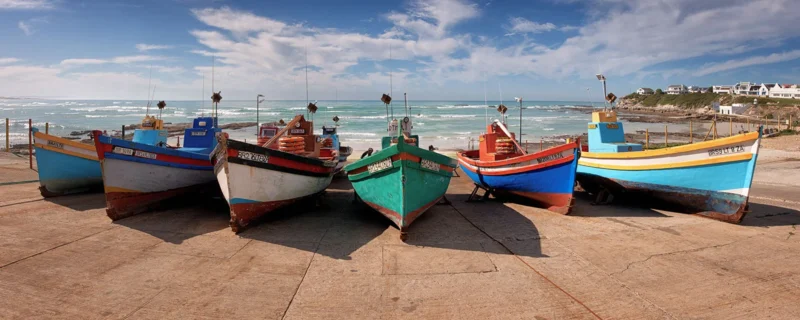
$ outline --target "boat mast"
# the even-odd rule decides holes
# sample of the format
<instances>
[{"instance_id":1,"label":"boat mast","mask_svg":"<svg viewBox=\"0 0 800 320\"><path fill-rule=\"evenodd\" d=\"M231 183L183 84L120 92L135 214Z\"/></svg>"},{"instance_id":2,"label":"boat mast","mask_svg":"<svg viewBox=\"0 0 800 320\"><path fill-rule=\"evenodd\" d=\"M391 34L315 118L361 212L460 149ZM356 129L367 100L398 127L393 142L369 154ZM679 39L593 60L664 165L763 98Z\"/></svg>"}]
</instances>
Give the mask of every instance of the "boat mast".
<instances>
[{"instance_id":1,"label":"boat mast","mask_svg":"<svg viewBox=\"0 0 800 320\"><path fill-rule=\"evenodd\" d=\"M305 76L306 96L306 104L308 107L309 102L308 85L308 64L307 47L306 45L305 52ZM310 111L307 109L306 115L308 116L309 115L308 111Z\"/></svg>"},{"instance_id":2,"label":"boat mast","mask_svg":"<svg viewBox=\"0 0 800 320\"><path fill-rule=\"evenodd\" d=\"M152 63L150 66L149 72L149 76L147 93L148 95L147 94L148 99L146 109L146 116L150 115L149 114L150 100L151 100L150 95L150 88L152 77Z\"/></svg>"},{"instance_id":3,"label":"boat mast","mask_svg":"<svg viewBox=\"0 0 800 320\"><path fill-rule=\"evenodd\" d=\"M485 128L488 127L488 102L487 98L486 81L486 75L484 72L484 80L483 84L484 92L485 112Z\"/></svg>"},{"instance_id":4,"label":"boat mast","mask_svg":"<svg viewBox=\"0 0 800 320\"><path fill-rule=\"evenodd\" d=\"M516 99L519 103L519 135L518 139L520 144L522 144L522 112L523 108L522 104L523 98L521 97L515 97L515 101Z\"/></svg>"},{"instance_id":5,"label":"boat mast","mask_svg":"<svg viewBox=\"0 0 800 320\"><path fill-rule=\"evenodd\" d=\"M393 94L392 73L392 69L390 64L389 68L390 78L390 96L394 95ZM392 55L392 47L390 43L389 54L389 62L391 65ZM394 119L393 110L393 104L392 106L390 101L391 117L391 119Z\"/></svg>"}]
</instances>

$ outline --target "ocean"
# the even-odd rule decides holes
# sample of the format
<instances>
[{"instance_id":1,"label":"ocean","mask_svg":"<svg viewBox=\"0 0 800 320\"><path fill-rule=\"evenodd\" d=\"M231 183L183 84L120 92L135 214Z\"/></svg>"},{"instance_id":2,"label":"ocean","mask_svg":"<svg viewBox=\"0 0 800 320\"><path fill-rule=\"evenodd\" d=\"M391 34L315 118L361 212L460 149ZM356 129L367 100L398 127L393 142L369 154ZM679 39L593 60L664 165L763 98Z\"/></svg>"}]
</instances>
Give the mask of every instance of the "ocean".
<instances>
[{"instance_id":1,"label":"ocean","mask_svg":"<svg viewBox=\"0 0 800 320\"><path fill-rule=\"evenodd\" d=\"M27 143L28 118L32 119L34 127L43 128L49 122L51 134L66 136L75 131L98 129L110 132L120 131L122 125L138 124L148 111L146 101L126 100L49 100L8 99L0 101L0 127L4 127L5 118L9 118L11 126L9 135L13 143ZM421 137L422 145L432 145L443 149L466 148L470 138L475 139L484 130L486 121L500 118L499 113L482 101L410 101L408 111L413 122L413 132ZM376 146L386 131L387 121L386 106L377 101L320 101L316 104L319 108L313 118L318 133L323 125L332 127L334 115L339 117L339 134L344 144L352 146L358 150ZM591 115L569 107L592 104L588 102L570 101L524 101L522 113L523 140L536 141L543 139L547 141L561 139L561 135L576 135L585 132ZM167 105L161 116L166 123L185 123L196 117L211 114L211 103L198 101L167 101ZM305 101L265 101L260 104L260 122L289 121L295 114L306 114ZM254 122L256 118L256 101L222 101L219 105L219 123ZM509 130L519 133L519 104L507 101ZM229 131L233 139L255 139L255 127ZM402 101L394 100L389 115L401 120L406 114ZM154 101L149 110L150 114L159 114ZM625 130L638 130L641 125L633 124ZM5 140L5 132L0 130L0 141ZM498 105L500 101L489 101L488 105Z\"/></svg>"}]
</instances>

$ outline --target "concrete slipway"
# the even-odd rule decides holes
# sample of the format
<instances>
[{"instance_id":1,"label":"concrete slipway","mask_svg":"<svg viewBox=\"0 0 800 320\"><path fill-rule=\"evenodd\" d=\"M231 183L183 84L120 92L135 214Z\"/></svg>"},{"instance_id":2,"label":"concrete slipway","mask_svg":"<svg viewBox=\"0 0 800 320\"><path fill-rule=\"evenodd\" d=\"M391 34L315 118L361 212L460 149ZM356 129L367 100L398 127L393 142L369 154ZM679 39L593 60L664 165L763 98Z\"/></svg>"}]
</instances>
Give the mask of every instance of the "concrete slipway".
<instances>
[{"instance_id":1,"label":"concrete slipway","mask_svg":"<svg viewBox=\"0 0 800 320\"><path fill-rule=\"evenodd\" d=\"M2 155L0 162L0 319L54 318L68 319L392 319L396 318L525 319L796 318L800 311L800 238L795 227L800 221L800 188L795 183L800 163L791 157L766 159L759 167L750 213L740 226L656 209L590 205L587 196L580 196L573 216L564 216L514 203L464 203L471 188L466 178L454 178L447 196L453 204L434 207L413 224L407 244L400 241L398 231L376 213L357 209L350 203L353 195L347 180L338 179L325 196L329 207L301 213L295 208L237 236L229 230L225 202L213 200L142 215L112 223L105 215L103 194L91 194L43 200L39 195L36 183L7 184L34 179L25 159Z\"/></svg>"}]
</instances>

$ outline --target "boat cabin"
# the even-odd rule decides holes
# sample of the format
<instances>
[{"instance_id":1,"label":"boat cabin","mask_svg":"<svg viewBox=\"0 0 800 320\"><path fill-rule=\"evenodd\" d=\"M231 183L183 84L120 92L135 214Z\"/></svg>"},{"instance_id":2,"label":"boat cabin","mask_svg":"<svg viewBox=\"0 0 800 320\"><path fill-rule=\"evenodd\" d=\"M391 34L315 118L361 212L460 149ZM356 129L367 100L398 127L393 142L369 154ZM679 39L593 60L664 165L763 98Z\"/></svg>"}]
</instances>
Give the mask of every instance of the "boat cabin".
<instances>
[{"instance_id":1,"label":"boat cabin","mask_svg":"<svg viewBox=\"0 0 800 320\"><path fill-rule=\"evenodd\" d=\"M280 129L279 127L272 124L262 124L259 130L257 141L258 145L262 145L269 141L273 137L277 134ZM273 149L277 149L278 146L277 141L272 144Z\"/></svg>"},{"instance_id":2,"label":"boat cabin","mask_svg":"<svg viewBox=\"0 0 800 320\"><path fill-rule=\"evenodd\" d=\"M133 142L157 146L166 146L168 136L168 132L163 127L163 121L153 116L146 115L143 119L140 128L134 131Z\"/></svg>"},{"instance_id":3,"label":"boat cabin","mask_svg":"<svg viewBox=\"0 0 800 320\"><path fill-rule=\"evenodd\" d=\"M406 144L410 144L419 147L419 136L411 133L413 127L411 119L408 117L404 117L399 123L397 119L394 119L389 123L387 131L388 135L382 138L382 149L386 149L392 145L398 143L398 140L401 135L399 134L399 130L402 130L402 136Z\"/></svg>"},{"instance_id":4,"label":"boat cabin","mask_svg":"<svg viewBox=\"0 0 800 320\"><path fill-rule=\"evenodd\" d=\"M220 131L220 129L214 127L214 118L210 117L200 117L193 120L193 127L185 129L184 136L184 146L181 150L193 152L209 152L215 148L217 143L216 137L216 133Z\"/></svg>"},{"instance_id":5,"label":"boat cabin","mask_svg":"<svg viewBox=\"0 0 800 320\"><path fill-rule=\"evenodd\" d=\"M612 110L608 111L592 112L592 121L588 125L588 152L614 153L636 151L642 151L642 144L630 143L625 142L625 137L622 123L617 120L617 116L615 111Z\"/></svg>"},{"instance_id":6,"label":"boat cabin","mask_svg":"<svg viewBox=\"0 0 800 320\"><path fill-rule=\"evenodd\" d=\"M320 137L321 146L319 155L321 159L325 159L325 160L338 158L340 144L337 133L337 127L328 127L322 126L323 133Z\"/></svg>"},{"instance_id":7,"label":"boat cabin","mask_svg":"<svg viewBox=\"0 0 800 320\"><path fill-rule=\"evenodd\" d=\"M507 134L497 123L493 123L487 126L485 134L480 135L479 139L480 143L479 148L479 161L495 161L518 157L524 154L515 147L515 134L510 132Z\"/></svg>"},{"instance_id":8,"label":"boat cabin","mask_svg":"<svg viewBox=\"0 0 800 320\"><path fill-rule=\"evenodd\" d=\"M318 144L317 138L314 134L313 129L313 122L305 120L302 115L298 115L282 129L272 125L262 125L259 134L258 141L259 145L263 145L267 143L277 135L281 136L276 139L267 147L271 149L276 149L285 152L306 156L315 157L319 157L320 153L321 140Z\"/></svg>"}]
</instances>

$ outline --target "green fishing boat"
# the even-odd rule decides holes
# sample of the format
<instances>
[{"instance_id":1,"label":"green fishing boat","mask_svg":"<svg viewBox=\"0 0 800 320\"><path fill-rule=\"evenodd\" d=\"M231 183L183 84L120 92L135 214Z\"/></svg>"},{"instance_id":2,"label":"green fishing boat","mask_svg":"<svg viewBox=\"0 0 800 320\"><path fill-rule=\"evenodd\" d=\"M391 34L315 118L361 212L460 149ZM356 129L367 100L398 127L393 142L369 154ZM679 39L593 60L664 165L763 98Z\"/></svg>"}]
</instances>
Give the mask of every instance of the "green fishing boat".
<instances>
[{"instance_id":1,"label":"green fishing boat","mask_svg":"<svg viewBox=\"0 0 800 320\"><path fill-rule=\"evenodd\" d=\"M419 136L411 134L412 124L406 107L407 116L402 119L399 127L397 118L389 121L388 135L382 138L382 148L373 154L371 150L364 153L361 159L344 167L359 200L388 218L400 229L402 241L407 239L407 230L411 223L429 208L442 200L445 194L457 163L456 160L427 149L419 148ZM387 94L381 99L388 105L391 99Z\"/></svg>"}]
</instances>

